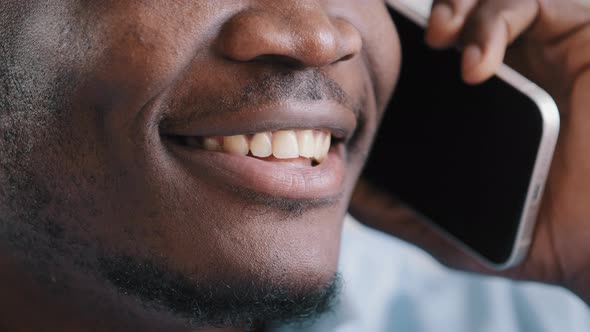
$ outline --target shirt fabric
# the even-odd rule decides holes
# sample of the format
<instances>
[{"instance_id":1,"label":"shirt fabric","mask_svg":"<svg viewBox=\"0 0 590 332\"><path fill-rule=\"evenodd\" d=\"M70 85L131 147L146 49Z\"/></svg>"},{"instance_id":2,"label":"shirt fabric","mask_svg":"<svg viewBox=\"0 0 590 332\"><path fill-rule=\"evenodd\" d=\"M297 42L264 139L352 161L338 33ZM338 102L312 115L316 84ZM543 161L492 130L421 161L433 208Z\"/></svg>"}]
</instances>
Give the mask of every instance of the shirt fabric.
<instances>
[{"instance_id":1,"label":"shirt fabric","mask_svg":"<svg viewBox=\"0 0 590 332\"><path fill-rule=\"evenodd\" d=\"M344 281L341 297L334 310L315 321L306 324L279 328L279 332L301 331L306 332L381 332L511 332L515 331L538 332L590 332L590 311L586 304L574 295L562 288L540 284L510 281L502 278L481 276L450 270L437 263L431 256L411 245L360 224L348 216L344 228L339 269Z\"/></svg>"}]
</instances>

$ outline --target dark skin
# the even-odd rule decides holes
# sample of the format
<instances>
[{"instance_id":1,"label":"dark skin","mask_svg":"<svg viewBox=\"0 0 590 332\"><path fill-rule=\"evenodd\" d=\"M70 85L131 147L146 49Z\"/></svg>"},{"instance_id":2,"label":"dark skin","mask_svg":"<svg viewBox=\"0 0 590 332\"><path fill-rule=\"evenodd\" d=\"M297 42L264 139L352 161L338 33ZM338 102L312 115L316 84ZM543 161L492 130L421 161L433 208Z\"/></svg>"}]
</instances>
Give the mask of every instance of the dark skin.
<instances>
[{"instance_id":1,"label":"dark skin","mask_svg":"<svg viewBox=\"0 0 590 332\"><path fill-rule=\"evenodd\" d=\"M377 124L397 77L399 47L383 1L229 1L11 1L2 4L2 34L7 36L8 57L24 85L30 77L35 82L21 89L32 90L27 101L37 113L15 109L2 114L2 130L18 138L15 143L3 142L6 164L0 180L10 190L0 193L1 211L9 211L3 220L12 238L4 241L2 273L16 282L2 285L4 299L0 324L21 331L138 330L186 330L187 322L168 311L174 299L163 300L155 294L145 295L164 306L150 311L138 305L141 289L129 287L127 278L142 278L147 262L156 266L154 278L166 272L185 280L180 293L206 291L211 283L239 290L244 283L302 296L322 290L330 284L336 272L343 216ZM341 118L352 118L353 127L342 141L344 176L329 195L290 197L295 191L287 182L283 191L270 194L223 178L225 173L189 159L203 152L183 152L170 136L189 133L199 136L210 135L209 128L223 128L219 136L259 131L251 119L256 116L282 120L279 108L286 105L311 110L335 121L295 115L269 129L329 128ZM35 262L40 252L45 252L51 262ZM269 85L269 89L243 92L260 85ZM346 102L334 101L336 94L346 95ZM382 43L378 35L392 39L391 43ZM309 98L319 90L333 91ZM245 122L249 128L232 131ZM34 219L22 214L34 210ZM137 271L119 271L134 265ZM32 237L23 244L22 233ZM38 319L27 319L32 311ZM192 322L196 327L208 322ZM117 295L113 286L122 288Z\"/></svg>"},{"instance_id":2,"label":"dark skin","mask_svg":"<svg viewBox=\"0 0 590 332\"><path fill-rule=\"evenodd\" d=\"M0 74L5 86L0 117L0 185L2 288L0 328L17 331L129 331L192 330L243 330L249 322L238 319L218 328L179 315L170 299L132 286L144 276L153 276L142 285L158 280L182 280L183 293L191 293L213 283L236 288L245 281L257 289L282 290L291 296L317 294L331 283L336 269L342 222L381 114L393 89L399 68L399 47L396 34L382 0L263 1L67 1L5 1L0 12L1 57L9 64ZM501 62L506 45L526 31L521 47L511 58L525 73L549 89L568 117L550 183L533 252L524 267L508 276L559 283L585 296L587 276L583 271L588 258L577 254L585 246L584 223L590 186L586 186L588 130L584 130L590 80L586 70L590 57L576 56L580 40L588 40L588 11L568 6L555 6L556 1L495 1L506 6L485 7L485 16L468 10L459 15L473 18L467 26L433 16L428 39L435 46L446 46L460 39L465 45L480 44L484 61L473 61L475 51L466 52L465 79L474 83L489 77ZM172 137L180 135L224 135L256 132L260 122L272 130L302 128L338 131L343 175L326 191L311 178L280 168L291 180L278 183L272 195L222 167L206 164L202 152L181 150ZM387 208L363 222L416 242L414 223L407 224ZM499 12L514 14L518 22L509 38L497 40L500 28L496 20L485 20ZM356 202L378 203L389 198L365 191ZM560 81L542 76L548 64L555 64ZM450 252L433 237L426 243L439 254ZM547 51L537 64L529 55L540 49ZM299 119L283 107L303 110ZM357 205L352 205L361 217L369 215ZM559 233L547 225L562 222ZM461 263L463 257L446 255Z\"/></svg>"}]
</instances>

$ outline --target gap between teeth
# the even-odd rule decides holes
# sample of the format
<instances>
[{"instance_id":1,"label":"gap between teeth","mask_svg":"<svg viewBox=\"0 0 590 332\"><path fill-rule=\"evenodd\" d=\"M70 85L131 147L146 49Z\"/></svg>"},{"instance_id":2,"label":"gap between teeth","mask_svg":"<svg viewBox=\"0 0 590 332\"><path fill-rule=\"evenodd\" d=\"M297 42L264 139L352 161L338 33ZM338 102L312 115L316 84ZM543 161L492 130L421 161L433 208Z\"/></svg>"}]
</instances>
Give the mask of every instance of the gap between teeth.
<instances>
[{"instance_id":1,"label":"gap between teeth","mask_svg":"<svg viewBox=\"0 0 590 332\"><path fill-rule=\"evenodd\" d=\"M331 135L328 131L314 130L282 130L284 131L267 132L259 133L252 135L241 135L221 137L207 137L203 139L203 146L206 150L213 151L220 151L233 154L245 156L249 154L255 157L262 158L273 157L279 159L290 159L303 158L312 159L320 163L325 160L329 152L331 145Z\"/></svg>"}]
</instances>

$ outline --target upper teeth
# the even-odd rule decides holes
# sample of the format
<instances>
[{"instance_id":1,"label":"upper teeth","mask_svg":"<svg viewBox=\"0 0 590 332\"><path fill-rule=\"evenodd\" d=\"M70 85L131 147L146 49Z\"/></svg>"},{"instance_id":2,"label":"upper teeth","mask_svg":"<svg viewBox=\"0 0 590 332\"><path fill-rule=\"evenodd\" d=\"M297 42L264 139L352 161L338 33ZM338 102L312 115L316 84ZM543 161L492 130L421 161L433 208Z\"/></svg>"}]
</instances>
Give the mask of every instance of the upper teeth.
<instances>
[{"instance_id":1,"label":"upper teeth","mask_svg":"<svg viewBox=\"0 0 590 332\"><path fill-rule=\"evenodd\" d=\"M329 152L331 144L331 136L329 132L317 130L282 130L282 131L258 133L253 135L241 135L221 137L209 137L204 139L203 144L204 148L211 151L223 151L229 153L247 156L250 153L256 157L264 158L272 156L278 159L293 159L301 157L305 158L314 159L318 162L322 162L327 156Z\"/></svg>"}]
</instances>

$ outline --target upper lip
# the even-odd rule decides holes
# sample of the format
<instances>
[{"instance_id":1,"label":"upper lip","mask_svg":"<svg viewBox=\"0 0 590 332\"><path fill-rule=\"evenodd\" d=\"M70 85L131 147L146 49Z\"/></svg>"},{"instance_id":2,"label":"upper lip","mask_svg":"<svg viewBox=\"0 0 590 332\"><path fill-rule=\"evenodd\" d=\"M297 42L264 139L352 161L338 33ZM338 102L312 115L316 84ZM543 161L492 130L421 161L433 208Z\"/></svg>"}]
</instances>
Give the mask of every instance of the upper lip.
<instances>
[{"instance_id":1,"label":"upper lip","mask_svg":"<svg viewBox=\"0 0 590 332\"><path fill-rule=\"evenodd\" d=\"M271 132L280 130L303 129L318 129L330 131L333 137L345 141L349 140L353 135L357 125L357 115L354 110L334 101L316 101L314 102L293 102L262 106L250 107L243 109L229 111L209 112L205 114L200 114L196 111L192 112L190 116L183 118L170 118L163 120L160 126L160 133L164 136L197 136L201 137L230 136L244 134L252 134L260 132Z\"/></svg>"}]
</instances>

